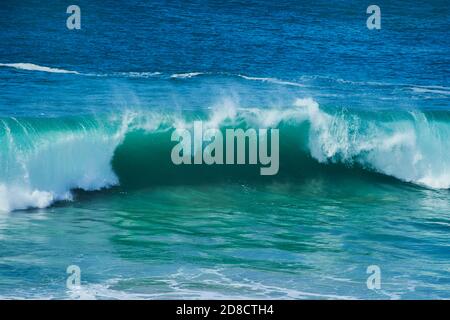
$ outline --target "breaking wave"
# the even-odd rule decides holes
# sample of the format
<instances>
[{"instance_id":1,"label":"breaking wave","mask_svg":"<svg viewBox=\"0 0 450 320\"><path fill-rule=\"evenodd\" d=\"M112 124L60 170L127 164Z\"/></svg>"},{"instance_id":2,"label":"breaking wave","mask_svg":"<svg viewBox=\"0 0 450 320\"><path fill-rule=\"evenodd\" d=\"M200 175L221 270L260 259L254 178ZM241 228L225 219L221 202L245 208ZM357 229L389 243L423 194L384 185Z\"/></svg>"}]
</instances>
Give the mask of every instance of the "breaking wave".
<instances>
[{"instance_id":1,"label":"breaking wave","mask_svg":"<svg viewBox=\"0 0 450 320\"><path fill-rule=\"evenodd\" d=\"M19 209L46 207L59 200L72 200L74 189L98 190L120 184L124 188L132 186L136 181L154 183L185 181L189 178L210 181L223 173L230 179L238 179L244 176L250 179L261 179L257 171L247 170L243 171L235 166L211 166L206 166L174 166L170 160L170 151L175 143L169 139L173 128L190 128L194 119L204 118L207 127L280 128L280 177L290 177L307 170L309 174L316 174L330 166L339 165L348 174L355 169L378 173L429 188L450 189L450 114L444 111L431 113L398 111L376 113L339 110L324 110L313 98L297 99L290 108L278 109L256 108L242 108L232 101L225 101L205 114L185 115L156 111L134 111L112 116L90 116L53 119L34 118L0 118L0 211L6 212ZM216 176L207 170L220 170Z\"/></svg>"}]
</instances>

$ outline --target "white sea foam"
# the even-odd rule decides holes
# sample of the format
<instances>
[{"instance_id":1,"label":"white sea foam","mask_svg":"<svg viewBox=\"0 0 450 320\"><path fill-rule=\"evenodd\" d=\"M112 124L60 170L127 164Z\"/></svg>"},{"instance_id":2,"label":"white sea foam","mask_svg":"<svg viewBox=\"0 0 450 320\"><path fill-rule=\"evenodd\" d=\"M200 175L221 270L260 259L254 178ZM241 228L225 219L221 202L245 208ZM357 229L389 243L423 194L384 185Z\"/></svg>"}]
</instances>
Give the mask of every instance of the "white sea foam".
<instances>
[{"instance_id":1,"label":"white sea foam","mask_svg":"<svg viewBox=\"0 0 450 320\"><path fill-rule=\"evenodd\" d=\"M238 76L246 80L264 82L266 82L274 84L290 86L303 87L305 87L305 85L300 83L283 80L275 78L267 77L255 77L243 75L239 74Z\"/></svg>"},{"instance_id":2,"label":"white sea foam","mask_svg":"<svg viewBox=\"0 0 450 320\"><path fill-rule=\"evenodd\" d=\"M122 284L126 284L128 279L116 279L112 279L104 283L90 285L72 289L67 292L71 299L91 300L94 299L129 299L133 300L152 299L270 299L275 297L279 299L356 299L356 297L345 295L341 295L330 293L318 293L299 290L298 288L289 287L245 279L234 279L226 275L224 269L209 269L203 268L194 272L186 271L181 268L174 273L158 281L164 290L152 290L141 292L124 291L117 288ZM196 288L185 284L197 283ZM129 280L136 284L136 279L129 279ZM211 288L220 288L221 290L213 289Z\"/></svg>"},{"instance_id":3,"label":"white sea foam","mask_svg":"<svg viewBox=\"0 0 450 320\"><path fill-rule=\"evenodd\" d=\"M428 93L442 95L446 95L446 96L450 95L450 89L445 87L412 87L411 90L417 93Z\"/></svg>"},{"instance_id":4,"label":"white sea foam","mask_svg":"<svg viewBox=\"0 0 450 320\"><path fill-rule=\"evenodd\" d=\"M56 68L42 66L30 63L0 63L0 67L8 67L22 70L35 71L54 73L73 74L79 74L78 72Z\"/></svg>"},{"instance_id":5,"label":"white sea foam","mask_svg":"<svg viewBox=\"0 0 450 320\"><path fill-rule=\"evenodd\" d=\"M17 121L15 134L10 128L13 124L2 121L5 134L1 139L3 153L0 157L0 212L7 212L20 209L47 207L55 201L72 199L71 189L96 190L109 187L118 183L118 179L112 169L110 163L116 148L124 137L128 123L128 119L125 115L120 125L113 132L97 128L88 127L81 124L78 129L69 131L65 130L57 131L49 130L41 132L27 124L23 124ZM21 132L17 132L17 126L22 127Z\"/></svg>"},{"instance_id":6,"label":"white sea foam","mask_svg":"<svg viewBox=\"0 0 450 320\"><path fill-rule=\"evenodd\" d=\"M159 72L119 72L112 75L117 76L132 78L149 78L157 76L162 74Z\"/></svg>"},{"instance_id":7,"label":"white sea foam","mask_svg":"<svg viewBox=\"0 0 450 320\"><path fill-rule=\"evenodd\" d=\"M409 119L399 119L387 123L355 117L347 117L343 115L330 115L320 110L319 105L313 100L298 99L295 104L307 110L311 126L309 137L310 154L320 162L341 162L351 164L355 162L381 173L406 181L432 188L450 189L450 167L448 150L450 150L450 126L445 123L430 122L421 112L415 112L411 114Z\"/></svg>"},{"instance_id":8,"label":"white sea foam","mask_svg":"<svg viewBox=\"0 0 450 320\"><path fill-rule=\"evenodd\" d=\"M190 73L185 73L173 74L172 73L171 78L176 79L181 79L192 78L201 75L205 74L201 72L192 72Z\"/></svg>"}]
</instances>

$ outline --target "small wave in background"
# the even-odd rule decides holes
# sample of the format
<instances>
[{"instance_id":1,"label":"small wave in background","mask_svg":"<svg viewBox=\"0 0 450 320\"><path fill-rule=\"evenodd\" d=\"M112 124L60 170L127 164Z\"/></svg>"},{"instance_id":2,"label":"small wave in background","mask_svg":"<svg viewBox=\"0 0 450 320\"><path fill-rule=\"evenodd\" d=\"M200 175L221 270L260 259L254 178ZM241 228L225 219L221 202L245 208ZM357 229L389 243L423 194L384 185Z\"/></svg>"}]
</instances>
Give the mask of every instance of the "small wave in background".
<instances>
[{"instance_id":1,"label":"small wave in background","mask_svg":"<svg viewBox=\"0 0 450 320\"><path fill-rule=\"evenodd\" d=\"M201 178L200 171L209 170L211 183L226 176L238 183L243 172L227 167L224 171L219 165L209 169L200 166L188 175L192 168L178 168L170 162L170 153L175 143L170 140L171 131L178 128L192 128L194 119L203 119L206 126L216 128L277 128L281 130L281 166L280 177L301 175L311 163L321 164L314 169L319 171L327 166L338 164L351 175L350 167L378 173L429 188L450 189L450 168L447 160L450 147L450 117L449 113L429 114L419 112L364 113L336 110L332 114L322 110L317 102L310 98L300 98L284 108L261 108L240 106L230 99L219 102L211 109L202 113L187 114L163 111L127 111L114 115L68 117L61 119L36 119L5 118L1 120L3 128L0 167L1 186L0 201L2 212L33 207L43 208L58 200L72 200L72 189L97 190L117 185L124 181L126 187L138 178L148 185L178 181L170 176L185 176L180 182L192 183ZM257 172L247 167L248 179L259 179Z\"/></svg>"}]
</instances>

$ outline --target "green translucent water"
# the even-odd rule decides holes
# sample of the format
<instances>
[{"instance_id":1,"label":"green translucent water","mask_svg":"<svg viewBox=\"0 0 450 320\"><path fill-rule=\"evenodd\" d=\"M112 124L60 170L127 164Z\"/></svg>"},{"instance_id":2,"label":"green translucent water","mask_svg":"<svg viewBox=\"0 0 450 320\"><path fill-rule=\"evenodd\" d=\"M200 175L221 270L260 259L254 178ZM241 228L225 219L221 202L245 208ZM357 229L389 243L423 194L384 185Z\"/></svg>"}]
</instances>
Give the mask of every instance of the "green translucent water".
<instances>
[{"instance_id":1,"label":"green translucent water","mask_svg":"<svg viewBox=\"0 0 450 320\"><path fill-rule=\"evenodd\" d=\"M7 298L16 296L65 298L69 297L124 298L328 298L448 298L448 241L449 214L448 191L437 192L397 183L366 183L365 179L351 178L335 181L323 177L288 183L276 183L265 185L249 185L229 184L163 187L124 192L119 189L93 194L78 193L76 202L59 204L52 208L34 211L16 212L1 216L2 281L0 289ZM366 287L366 267L377 264L382 270L382 289L375 292ZM65 269L73 263L81 268L81 289L67 290ZM19 238L22 233L28 234L26 241ZM16 287L5 295L4 288Z\"/></svg>"}]
</instances>

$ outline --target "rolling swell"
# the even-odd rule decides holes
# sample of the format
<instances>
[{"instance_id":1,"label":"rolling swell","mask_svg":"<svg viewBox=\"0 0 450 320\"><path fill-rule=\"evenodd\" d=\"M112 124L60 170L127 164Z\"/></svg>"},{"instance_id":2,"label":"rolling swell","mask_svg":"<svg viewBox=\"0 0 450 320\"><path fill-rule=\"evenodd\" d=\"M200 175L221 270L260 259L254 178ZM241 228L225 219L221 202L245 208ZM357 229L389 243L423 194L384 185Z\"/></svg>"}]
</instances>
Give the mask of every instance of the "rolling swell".
<instances>
[{"instance_id":1,"label":"rolling swell","mask_svg":"<svg viewBox=\"0 0 450 320\"><path fill-rule=\"evenodd\" d=\"M387 176L426 187L448 189L450 185L450 166L449 161L450 139L450 115L446 112L425 113L397 111L377 113L336 110L323 110L313 99L297 99L292 107L280 109L242 108L227 102L221 107L210 112L185 115L152 111L135 111L112 116L92 116L49 119L25 119L7 118L1 119L0 190L0 212L33 207L45 207L59 200L72 200L72 189L97 190L117 185L124 189L155 185L207 183L226 181L252 183L285 180L301 181L304 177L329 176L337 179L349 176L362 176L369 181ZM280 128L280 170L277 176L259 176L260 165L173 165L169 156L175 143L170 140L171 132L180 126L191 128L193 119L203 119L206 126L224 128Z\"/></svg>"}]
</instances>

